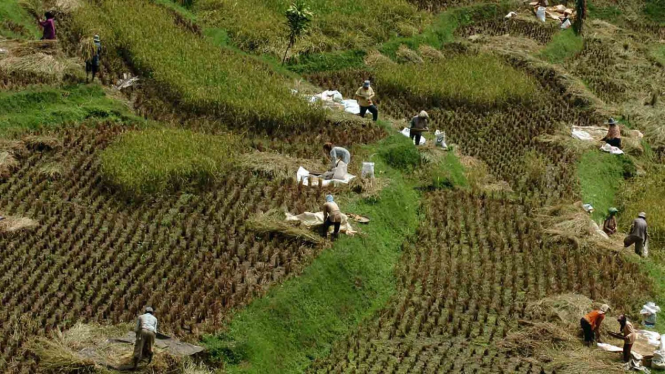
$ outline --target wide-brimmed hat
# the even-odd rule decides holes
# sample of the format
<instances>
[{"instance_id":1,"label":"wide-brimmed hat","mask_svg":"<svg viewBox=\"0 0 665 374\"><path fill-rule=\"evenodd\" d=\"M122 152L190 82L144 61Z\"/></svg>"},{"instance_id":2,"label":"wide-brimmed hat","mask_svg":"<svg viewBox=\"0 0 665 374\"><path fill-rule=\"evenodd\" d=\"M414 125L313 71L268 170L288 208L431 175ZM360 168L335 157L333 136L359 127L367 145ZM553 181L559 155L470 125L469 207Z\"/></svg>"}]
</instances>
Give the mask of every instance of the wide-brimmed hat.
<instances>
[{"instance_id":1,"label":"wide-brimmed hat","mask_svg":"<svg viewBox=\"0 0 665 374\"><path fill-rule=\"evenodd\" d=\"M614 207L612 207L608 209L608 211L610 214L614 214L618 213L618 209Z\"/></svg>"},{"instance_id":2,"label":"wide-brimmed hat","mask_svg":"<svg viewBox=\"0 0 665 374\"><path fill-rule=\"evenodd\" d=\"M609 305L605 304L603 304L600 308L600 312L605 313L607 313L610 309Z\"/></svg>"},{"instance_id":3,"label":"wide-brimmed hat","mask_svg":"<svg viewBox=\"0 0 665 374\"><path fill-rule=\"evenodd\" d=\"M418 117L423 118L429 118L429 116L427 112L423 110L419 113Z\"/></svg>"},{"instance_id":4,"label":"wide-brimmed hat","mask_svg":"<svg viewBox=\"0 0 665 374\"><path fill-rule=\"evenodd\" d=\"M154 311L152 307L148 306L149 307L145 307L145 313L154 313Z\"/></svg>"},{"instance_id":5,"label":"wide-brimmed hat","mask_svg":"<svg viewBox=\"0 0 665 374\"><path fill-rule=\"evenodd\" d=\"M647 302L643 307L641 311L639 313L644 314L648 313L653 314L657 313L661 311L661 308L654 303L656 302Z\"/></svg>"},{"instance_id":6,"label":"wide-brimmed hat","mask_svg":"<svg viewBox=\"0 0 665 374\"><path fill-rule=\"evenodd\" d=\"M618 123L614 118L610 118L605 124L612 125L617 125Z\"/></svg>"},{"instance_id":7,"label":"wide-brimmed hat","mask_svg":"<svg viewBox=\"0 0 665 374\"><path fill-rule=\"evenodd\" d=\"M95 42L99 42L100 40L100 39L99 35L94 35L93 41L94 40Z\"/></svg>"},{"instance_id":8,"label":"wide-brimmed hat","mask_svg":"<svg viewBox=\"0 0 665 374\"><path fill-rule=\"evenodd\" d=\"M646 213L644 212L640 212L638 215L639 218L643 218L646 219Z\"/></svg>"},{"instance_id":9,"label":"wide-brimmed hat","mask_svg":"<svg viewBox=\"0 0 665 374\"><path fill-rule=\"evenodd\" d=\"M369 80L367 80L363 83L363 87L370 87L371 83Z\"/></svg>"}]
</instances>

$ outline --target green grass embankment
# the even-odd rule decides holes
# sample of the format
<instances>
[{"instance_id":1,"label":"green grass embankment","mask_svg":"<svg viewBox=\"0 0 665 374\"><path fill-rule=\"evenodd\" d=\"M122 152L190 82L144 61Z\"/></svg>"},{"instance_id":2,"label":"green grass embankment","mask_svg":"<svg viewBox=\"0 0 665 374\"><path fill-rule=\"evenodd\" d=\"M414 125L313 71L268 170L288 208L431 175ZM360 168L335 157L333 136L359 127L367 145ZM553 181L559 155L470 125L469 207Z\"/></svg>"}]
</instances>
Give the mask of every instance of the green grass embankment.
<instances>
[{"instance_id":1,"label":"green grass embankment","mask_svg":"<svg viewBox=\"0 0 665 374\"><path fill-rule=\"evenodd\" d=\"M586 152L582 155L578 163L577 174L580 184L583 203L590 203L595 209L592 218L597 222L602 221L605 217L609 208L615 206L616 202L615 196L623 181L624 171L622 158L626 156L612 155L595 149Z\"/></svg>"},{"instance_id":2,"label":"green grass embankment","mask_svg":"<svg viewBox=\"0 0 665 374\"><path fill-rule=\"evenodd\" d=\"M584 46L584 42L582 37L576 35L571 27L570 29L564 30L555 34L550 43L548 43L544 50L540 52L539 56L550 63L561 63L581 52Z\"/></svg>"},{"instance_id":3,"label":"green grass embankment","mask_svg":"<svg viewBox=\"0 0 665 374\"><path fill-rule=\"evenodd\" d=\"M48 127L56 127L66 123L76 123L88 120L113 120L133 122L142 121L134 116L126 105L107 96L101 87L96 85L77 85L58 88L54 87L39 87L18 91L10 91L0 92L0 135Z\"/></svg>"},{"instance_id":4,"label":"green grass embankment","mask_svg":"<svg viewBox=\"0 0 665 374\"><path fill-rule=\"evenodd\" d=\"M204 339L212 357L226 362L226 370L231 373L264 373L268 372L289 373L301 372L314 360L328 353L333 343L353 331L361 321L382 308L396 290L394 267L401 255L400 245L410 236L414 234L419 220L419 195L414 188L416 184L413 179L388 166L382 157L375 157L377 175L390 181L389 186L385 187L377 201L355 201L341 205L342 210L368 216L372 220L369 225L361 227L363 234L355 237L343 237L330 248L321 253L299 277L290 279L253 303L235 317L224 334ZM366 154L373 154L383 147L408 144L409 138L396 134L376 145L364 147Z\"/></svg>"}]
</instances>

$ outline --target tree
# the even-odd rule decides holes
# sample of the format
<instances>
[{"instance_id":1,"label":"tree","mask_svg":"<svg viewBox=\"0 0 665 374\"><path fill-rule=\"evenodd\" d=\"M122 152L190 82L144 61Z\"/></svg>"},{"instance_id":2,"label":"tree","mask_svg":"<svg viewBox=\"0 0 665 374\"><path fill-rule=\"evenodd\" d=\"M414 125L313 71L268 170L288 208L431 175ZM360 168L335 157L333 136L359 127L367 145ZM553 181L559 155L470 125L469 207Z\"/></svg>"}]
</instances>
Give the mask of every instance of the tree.
<instances>
[{"instance_id":1,"label":"tree","mask_svg":"<svg viewBox=\"0 0 665 374\"><path fill-rule=\"evenodd\" d=\"M312 12L308 8L305 0L295 0L285 13L290 31L289 42L283 58L282 65L284 64L289 50L294 46L297 40L308 28L313 16Z\"/></svg>"}]
</instances>

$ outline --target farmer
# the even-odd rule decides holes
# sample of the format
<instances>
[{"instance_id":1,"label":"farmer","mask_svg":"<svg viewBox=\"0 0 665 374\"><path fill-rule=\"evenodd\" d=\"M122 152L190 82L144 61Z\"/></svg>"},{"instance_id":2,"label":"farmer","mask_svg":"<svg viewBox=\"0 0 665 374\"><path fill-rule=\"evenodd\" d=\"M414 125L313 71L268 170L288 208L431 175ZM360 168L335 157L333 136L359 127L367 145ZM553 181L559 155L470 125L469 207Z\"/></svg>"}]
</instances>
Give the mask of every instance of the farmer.
<instances>
[{"instance_id":1,"label":"farmer","mask_svg":"<svg viewBox=\"0 0 665 374\"><path fill-rule=\"evenodd\" d=\"M599 310L595 310L590 312L584 316L581 320L581 326L583 330L584 334L585 345L589 346L595 340L601 343L600 336L600 327L605 315L610 309L610 308L607 304L603 304Z\"/></svg>"},{"instance_id":2,"label":"farmer","mask_svg":"<svg viewBox=\"0 0 665 374\"><path fill-rule=\"evenodd\" d=\"M88 74L92 74L92 80L94 83L95 75L99 72L100 62L100 55L102 51L101 43L99 35L95 35L93 40L95 48L95 52L91 59L86 61L86 83L88 80Z\"/></svg>"},{"instance_id":3,"label":"farmer","mask_svg":"<svg viewBox=\"0 0 665 374\"><path fill-rule=\"evenodd\" d=\"M331 168L334 168L337 164L338 159L341 159L347 166L350 162L351 154L346 148L334 146L331 142L324 143L323 149L325 153L329 154L331 161Z\"/></svg>"},{"instance_id":4,"label":"farmer","mask_svg":"<svg viewBox=\"0 0 665 374\"><path fill-rule=\"evenodd\" d=\"M624 248L627 248L634 244L635 244L635 253L641 256L645 256L646 258L646 253L643 253L648 240L648 236L646 216L646 212L640 212L635 220L634 220L629 233L624 240Z\"/></svg>"},{"instance_id":5,"label":"farmer","mask_svg":"<svg viewBox=\"0 0 665 374\"><path fill-rule=\"evenodd\" d=\"M334 167L320 176L325 180L337 179L338 180L345 180L348 173L347 165L342 159L338 159Z\"/></svg>"},{"instance_id":6,"label":"farmer","mask_svg":"<svg viewBox=\"0 0 665 374\"><path fill-rule=\"evenodd\" d=\"M427 112L423 110L416 116L411 119L410 124L410 137L413 141L415 138L415 145L417 146L420 144L422 132L429 130L428 126L428 122L429 116Z\"/></svg>"},{"instance_id":7,"label":"farmer","mask_svg":"<svg viewBox=\"0 0 665 374\"><path fill-rule=\"evenodd\" d=\"M624 314L622 314L616 319L620 324L620 335L622 335L624 341L623 352L623 362L629 362L631 357L631 353L632 347L637 337L635 330L631 322L629 322Z\"/></svg>"},{"instance_id":8,"label":"farmer","mask_svg":"<svg viewBox=\"0 0 665 374\"><path fill-rule=\"evenodd\" d=\"M572 24L570 18L572 11L568 9L566 9L563 16L559 18L561 24L560 28L563 30L568 29Z\"/></svg>"},{"instance_id":9,"label":"farmer","mask_svg":"<svg viewBox=\"0 0 665 374\"><path fill-rule=\"evenodd\" d=\"M616 147L621 148L621 135L620 128L617 122L611 117L606 124L609 125L608 131L605 137L601 140L612 146Z\"/></svg>"},{"instance_id":10,"label":"farmer","mask_svg":"<svg viewBox=\"0 0 665 374\"><path fill-rule=\"evenodd\" d=\"M643 325L648 328L654 328L656 323L657 315L661 310L661 308L651 301L650 301L645 304L640 312L643 318Z\"/></svg>"},{"instance_id":11,"label":"farmer","mask_svg":"<svg viewBox=\"0 0 665 374\"><path fill-rule=\"evenodd\" d=\"M334 226L334 231L332 237L333 241L337 239L339 233L340 227L342 220L341 212L338 206L334 201L334 197L330 194L326 196L326 202L323 206L324 223L323 226L323 237L327 237L328 231L331 226Z\"/></svg>"},{"instance_id":12,"label":"farmer","mask_svg":"<svg viewBox=\"0 0 665 374\"><path fill-rule=\"evenodd\" d=\"M608 216L605 220L603 224L603 231L609 236L610 236L616 233L617 229L617 223L615 215L619 211L615 208L613 207L608 210L609 215Z\"/></svg>"},{"instance_id":13,"label":"farmer","mask_svg":"<svg viewBox=\"0 0 665 374\"><path fill-rule=\"evenodd\" d=\"M135 370L139 363L144 356L148 356L148 363L152 362L153 354L152 350L157 331L158 322L154 314L154 310L150 307L145 307L145 314L139 316L137 322L136 331L136 340L133 357L133 366Z\"/></svg>"},{"instance_id":14,"label":"farmer","mask_svg":"<svg viewBox=\"0 0 665 374\"><path fill-rule=\"evenodd\" d=\"M41 40L56 40L56 34L53 14L50 12L46 12L45 15L46 19L42 21L41 19L38 20L39 24L43 29L43 35Z\"/></svg>"},{"instance_id":15,"label":"farmer","mask_svg":"<svg viewBox=\"0 0 665 374\"><path fill-rule=\"evenodd\" d=\"M363 86L358 89L355 94L355 97L359 104L360 108L360 115L363 119L368 110L373 116L373 121L377 121L378 117L378 111L377 107L373 103L372 99L374 98L375 94L373 90L370 85L370 81L368 80L364 82Z\"/></svg>"}]
</instances>

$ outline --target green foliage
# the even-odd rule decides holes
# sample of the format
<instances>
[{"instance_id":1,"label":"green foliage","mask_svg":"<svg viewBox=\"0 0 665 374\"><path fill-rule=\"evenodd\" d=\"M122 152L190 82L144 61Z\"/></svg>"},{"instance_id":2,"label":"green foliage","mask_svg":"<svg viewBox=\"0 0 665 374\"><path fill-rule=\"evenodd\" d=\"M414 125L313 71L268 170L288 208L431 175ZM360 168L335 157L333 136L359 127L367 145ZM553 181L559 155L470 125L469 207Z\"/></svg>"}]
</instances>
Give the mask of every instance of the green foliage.
<instances>
[{"instance_id":1,"label":"green foliage","mask_svg":"<svg viewBox=\"0 0 665 374\"><path fill-rule=\"evenodd\" d=\"M569 29L560 32L555 35L552 40L540 54L540 57L552 63L561 63L581 52L584 46L583 38L575 34L573 30Z\"/></svg>"},{"instance_id":2,"label":"green foliage","mask_svg":"<svg viewBox=\"0 0 665 374\"><path fill-rule=\"evenodd\" d=\"M538 85L535 79L501 61L496 56L483 55L462 55L439 62L420 64L408 64L402 65L385 63L377 66L376 72L377 84L383 92L389 92L398 95L408 94L411 99L420 100L424 106L445 107L460 105L468 105L480 107L498 107L510 103L527 103L533 100L538 93Z\"/></svg>"},{"instance_id":3,"label":"green foliage","mask_svg":"<svg viewBox=\"0 0 665 374\"><path fill-rule=\"evenodd\" d=\"M624 166L627 161L624 160L625 156L614 155L596 150L592 150L584 153L580 159L577 166L577 175L580 182L581 192L583 203L590 203L595 209L593 216L594 220L601 221L606 215L609 208L616 205L615 196L617 191L621 185L624 175Z\"/></svg>"},{"instance_id":4,"label":"green foliage","mask_svg":"<svg viewBox=\"0 0 665 374\"><path fill-rule=\"evenodd\" d=\"M643 8L643 12L648 20L660 24L665 24L665 0L647 0Z\"/></svg>"},{"instance_id":5,"label":"green foliage","mask_svg":"<svg viewBox=\"0 0 665 374\"><path fill-rule=\"evenodd\" d=\"M102 174L107 181L131 197L138 197L149 194L171 191L189 185L201 186L209 183L231 167L235 159L236 149L236 140L230 136L214 136L185 130L153 129L152 130L128 132L102 152L101 157Z\"/></svg>"},{"instance_id":6,"label":"green foliage","mask_svg":"<svg viewBox=\"0 0 665 374\"><path fill-rule=\"evenodd\" d=\"M411 184L379 159L376 165L377 169L386 171L385 177L391 179L391 184L382 190L380 198L373 202L363 200L341 205L342 210L372 217L372 223L363 228L364 235L352 238L341 237L332 248L323 251L299 277L290 279L281 286L273 288L264 298L257 299L245 309L239 312L228 327L227 333L218 340L208 337L205 342L211 356L217 359L228 359L225 370L230 373L302 373L313 360L325 356L336 340L354 331L362 320L371 316L387 302L396 289L394 267L400 257L400 247L408 235L413 235L418 224L417 208L419 197ZM236 357L246 357L242 363L235 364ZM237 356L235 347L239 347L241 351ZM369 149L368 153L374 153L377 149ZM393 138L403 136L396 133Z\"/></svg>"},{"instance_id":7,"label":"green foliage","mask_svg":"<svg viewBox=\"0 0 665 374\"><path fill-rule=\"evenodd\" d=\"M428 183L425 187L429 189L449 189L457 187L465 188L469 186L469 183L466 177L464 168L460 162L458 157L452 151L448 151L441 157L423 166L425 176L424 180Z\"/></svg>"},{"instance_id":8,"label":"green foliage","mask_svg":"<svg viewBox=\"0 0 665 374\"><path fill-rule=\"evenodd\" d=\"M141 121L140 119L132 115L128 107L120 102L107 97L101 87L96 85L78 85L58 88L38 87L20 91L8 91L0 92L0 134L19 132L47 127L55 127L67 123L74 123L93 120Z\"/></svg>"},{"instance_id":9,"label":"green foliage","mask_svg":"<svg viewBox=\"0 0 665 374\"><path fill-rule=\"evenodd\" d=\"M650 55L657 61L662 65L665 66L665 45L655 45L651 50Z\"/></svg>"},{"instance_id":10,"label":"green foliage","mask_svg":"<svg viewBox=\"0 0 665 374\"><path fill-rule=\"evenodd\" d=\"M0 36L17 39L35 39L39 37L40 33L36 20L24 9L20 6L18 1L14 0L2 0L0 3Z\"/></svg>"},{"instance_id":11,"label":"green foliage","mask_svg":"<svg viewBox=\"0 0 665 374\"><path fill-rule=\"evenodd\" d=\"M108 0L95 7L83 7L74 14L73 27L81 35L89 35L91 30L99 30L108 53L122 55L146 81L159 91L164 101L178 103L181 109L194 114L214 115L235 126L269 129L315 123L324 120L324 113L303 104L301 99L291 94L286 79L276 73L266 64L227 48L221 48L211 43L209 38L196 38L190 33L174 25L174 20L167 9L144 0Z\"/></svg>"},{"instance_id":12,"label":"green foliage","mask_svg":"<svg viewBox=\"0 0 665 374\"><path fill-rule=\"evenodd\" d=\"M411 139L403 136L399 137L394 137L383 143L379 150L379 154L388 165L399 170L405 171L409 171L413 170L421 164L421 157Z\"/></svg>"},{"instance_id":13,"label":"green foliage","mask_svg":"<svg viewBox=\"0 0 665 374\"><path fill-rule=\"evenodd\" d=\"M616 6L603 6L601 7L594 4L594 2L588 2L588 17L595 18L607 21L613 23L617 23L622 14L622 12L620 8Z\"/></svg>"},{"instance_id":14,"label":"green foliage","mask_svg":"<svg viewBox=\"0 0 665 374\"><path fill-rule=\"evenodd\" d=\"M308 29L313 17L313 13L309 9L305 0L295 0L289 7L285 13L287 20L287 24L289 28L289 43L281 63L284 64L289 49L293 47L300 36Z\"/></svg>"}]
</instances>

